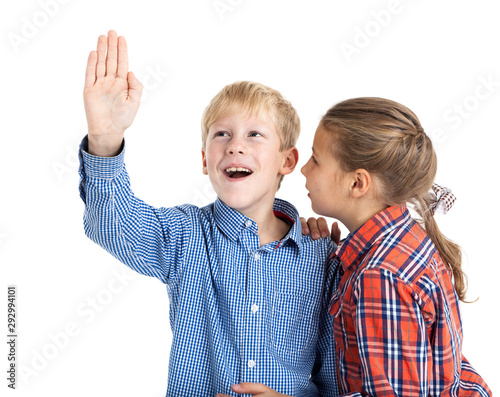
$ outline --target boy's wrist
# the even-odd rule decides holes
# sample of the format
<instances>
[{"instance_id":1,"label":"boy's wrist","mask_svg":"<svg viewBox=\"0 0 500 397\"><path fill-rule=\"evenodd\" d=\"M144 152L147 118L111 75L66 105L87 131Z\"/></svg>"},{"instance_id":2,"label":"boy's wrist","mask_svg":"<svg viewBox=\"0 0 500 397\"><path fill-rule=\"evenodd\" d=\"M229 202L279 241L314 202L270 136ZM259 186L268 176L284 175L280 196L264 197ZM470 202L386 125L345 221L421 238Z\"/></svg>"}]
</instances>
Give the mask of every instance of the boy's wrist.
<instances>
[{"instance_id":1,"label":"boy's wrist","mask_svg":"<svg viewBox=\"0 0 500 397\"><path fill-rule=\"evenodd\" d=\"M104 157L112 157L116 156L121 152L123 144L123 136L118 136L110 137L108 136L94 135L90 133L88 135L88 153L95 156Z\"/></svg>"},{"instance_id":2,"label":"boy's wrist","mask_svg":"<svg viewBox=\"0 0 500 397\"><path fill-rule=\"evenodd\" d=\"M85 174L89 177L104 179L112 179L118 176L123 171L124 163L125 142L124 139L118 153L116 156L101 156L91 153L88 148L89 140L89 136L86 136L82 141L80 145L80 155L81 167Z\"/></svg>"}]
</instances>

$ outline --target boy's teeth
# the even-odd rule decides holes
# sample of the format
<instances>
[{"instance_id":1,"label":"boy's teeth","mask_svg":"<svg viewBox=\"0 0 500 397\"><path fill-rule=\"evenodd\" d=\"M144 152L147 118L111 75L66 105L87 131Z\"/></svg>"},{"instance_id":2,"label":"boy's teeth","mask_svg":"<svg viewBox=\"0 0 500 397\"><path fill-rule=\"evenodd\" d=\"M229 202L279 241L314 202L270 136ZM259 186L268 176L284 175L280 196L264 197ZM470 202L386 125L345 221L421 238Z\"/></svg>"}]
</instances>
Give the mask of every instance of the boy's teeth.
<instances>
[{"instance_id":1,"label":"boy's teeth","mask_svg":"<svg viewBox=\"0 0 500 397\"><path fill-rule=\"evenodd\" d=\"M251 171L248 169L241 167L231 167L226 169L226 172L246 172L250 173Z\"/></svg>"}]
</instances>

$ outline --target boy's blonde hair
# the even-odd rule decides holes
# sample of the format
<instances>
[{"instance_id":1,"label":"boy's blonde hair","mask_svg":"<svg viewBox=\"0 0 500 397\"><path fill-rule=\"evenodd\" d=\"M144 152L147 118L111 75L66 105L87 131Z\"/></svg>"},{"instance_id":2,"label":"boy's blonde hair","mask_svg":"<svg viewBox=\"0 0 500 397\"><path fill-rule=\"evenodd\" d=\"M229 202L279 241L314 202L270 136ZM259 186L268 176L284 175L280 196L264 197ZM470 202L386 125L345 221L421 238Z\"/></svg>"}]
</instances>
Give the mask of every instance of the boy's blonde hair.
<instances>
[{"instance_id":1,"label":"boy's blonde hair","mask_svg":"<svg viewBox=\"0 0 500 397\"><path fill-rule=\"evenodd\" d=\"M437 158L431 141L424 131L417 117L411 110L396 102L381 98L364 97L351 99L341 102L329 109L322 119L320 124L331 133L333 156L339 160L341 169L346 173L360 169L365 169L374 175L378 183L376 191L378 198L388 205L402 205L408 202L414 205L428 235L435 245L453 275L455 289L460 299L464 300L466 288L466 277L461 268L462 257L460 247L445 237L440 231L434 219L430 205L433 199L430 190L433 184L437 169Z\"/></svg>"},{"instance_id":2,"label":"boy's blonde hair","mask_svg":"<svg viewBox=\"0 0 500 397\"><path fill-rule=\"evenodd\" d=\"M237 113L247 113L250 115L257 115L266 111L274 123L281 142L280 147L280 152L295 146L300 132L300 120L296 111L289 101L285 100L279 92L264 85L259 83L248 81L240 81L225 86L211 101L203 113L201 125L202 129L202 148L205 149L208 132L211 125L222 118Z\"/></svg>"}]
</instances>

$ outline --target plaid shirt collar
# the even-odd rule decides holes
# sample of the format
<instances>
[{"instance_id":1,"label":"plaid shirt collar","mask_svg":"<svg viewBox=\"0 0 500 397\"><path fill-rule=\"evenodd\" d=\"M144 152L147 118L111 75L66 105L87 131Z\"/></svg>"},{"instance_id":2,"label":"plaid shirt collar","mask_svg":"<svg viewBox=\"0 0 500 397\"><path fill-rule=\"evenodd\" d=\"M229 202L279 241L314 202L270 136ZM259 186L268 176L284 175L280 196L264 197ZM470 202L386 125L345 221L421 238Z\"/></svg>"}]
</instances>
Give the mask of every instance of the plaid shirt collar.
<instances>
[{"instance_id":1,"label":"plaid shirt collar","mask_svg":"<svg viewBox=\"0 0 500 397\"><path fill-rule=\"evenodd\" d=\"M342 265L342 269L345 271L359 260L375 243L393 230L398 225L404 224L411 220L411 216L405 204L404 206L395 206L389 207L377 214L365 223L343 240L335 252L332 256L337 257L340 261Z\"/></svg>"},{"instance_id":2,"label":"plaid shirt collar","mask_svg":"<svg viewBox=\"0 0 500 397\"><path fill-rule=\"evenodd\" d=\"M245 230L249 230L255 234L258 234L258 228L257 224L253 219L249 218L227 205L218 198L217 198L214 204L214 217L218 228L230 241L235 242L238 240L240 234ZM302 248L302 234L298 212L293 205L283 200L275 198L273 209L276 216L293 225L288 232L285 237L275 245L274 249L287 244L292 244L298 247L300 255Z\"/></svg>"}]
</instances>

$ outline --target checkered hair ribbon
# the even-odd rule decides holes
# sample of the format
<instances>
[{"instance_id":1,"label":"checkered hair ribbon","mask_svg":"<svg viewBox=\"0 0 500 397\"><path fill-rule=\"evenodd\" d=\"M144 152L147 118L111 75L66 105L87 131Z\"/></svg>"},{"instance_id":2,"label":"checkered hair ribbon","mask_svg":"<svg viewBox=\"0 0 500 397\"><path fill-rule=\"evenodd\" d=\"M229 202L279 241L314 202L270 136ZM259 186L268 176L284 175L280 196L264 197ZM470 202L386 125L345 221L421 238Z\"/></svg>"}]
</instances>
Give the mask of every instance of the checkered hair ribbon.
<instances>
[{"instance_id":1,"label":"checkered hair ribbon","mask_svg":"<svg viewBox=\"0 0 500 397\"><path fill-rule=\"evenodd\" d=\"M432 186L432 191L435 196L432 201L429 208L433 214L446 214L451 208L456 200L456 198L453 194L450 189L446 188L434 183Z\"/></svg>"}]
</instances>

